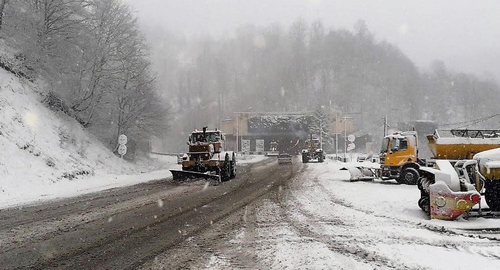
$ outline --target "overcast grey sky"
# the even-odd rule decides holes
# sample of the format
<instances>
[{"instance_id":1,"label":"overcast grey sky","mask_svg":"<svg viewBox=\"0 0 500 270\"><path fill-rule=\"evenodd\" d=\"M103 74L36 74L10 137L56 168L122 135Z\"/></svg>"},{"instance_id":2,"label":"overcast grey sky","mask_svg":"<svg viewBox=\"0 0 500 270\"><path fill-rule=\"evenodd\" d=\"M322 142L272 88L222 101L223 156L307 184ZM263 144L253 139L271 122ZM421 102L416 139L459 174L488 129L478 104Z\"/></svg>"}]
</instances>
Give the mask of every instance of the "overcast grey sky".
<instances>
[{"instance_id":1,"label":"overcast grey sky","mask_svg":"<svg viewBox=\"0 0 500 270\"><path fill-rule=\"evenodd\" d=\"M262 27L274 22L279 22L286 26L301 16L309 22L320 18L327 27L352 29L356 21L363 19L379 41L384 39L397 45L420 67L428 67L431 61L435 59L443 60L450 67L457 71L466 71L481 75L488 73L500 80L500 15L500 0L482 0L478 1L468 0L354 0L123 0L131 4L145 27L165 27L171 31L191 35L207 35L218 36L231 33L235 28L244 24L254 24Z\"/></svg>"}]
</instances>

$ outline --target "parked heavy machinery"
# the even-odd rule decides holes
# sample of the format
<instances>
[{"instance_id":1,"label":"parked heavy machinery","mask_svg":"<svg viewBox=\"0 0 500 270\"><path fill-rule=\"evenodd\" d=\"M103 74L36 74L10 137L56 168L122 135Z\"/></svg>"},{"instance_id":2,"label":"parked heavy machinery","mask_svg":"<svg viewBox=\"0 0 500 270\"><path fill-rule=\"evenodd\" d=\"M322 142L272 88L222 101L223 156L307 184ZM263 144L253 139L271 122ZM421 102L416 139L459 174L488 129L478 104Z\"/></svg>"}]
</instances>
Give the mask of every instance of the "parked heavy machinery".
<instances>
[{"instance_id":1,"label":"parked heavy machinery","mask_svg":"<svg viewBox=\"0 0 500 270\"><path fill-rule=\"evenodd\" d=\"M321 163L323 162L325 158L325 154L323 151L320 139L316 138L314 138L312 134L310 134L310 138L305 142L305 149L302 150L302 159L303 163L307 163L312 160L316 160Z\"/></svg>"},{"instance_id":2,"label":"parked heavy machinery","mask_svg":"<svg viewBox=\"0 0 500 270\"><path fill-rule=\"evenodd\" d=\"M382 180L394 179L399 183L412 185L416 184L419 177L418 144L417 133L414 131L409 131L407 132L397 132L391 135L384 137L380 154L380 170L378 171L378 175Z\"/></svg>"},{"instance_id":3,"label":"parked heavy machinery","mask_svg":"<svg viewBox=\"0 0 500 270\"><path fill-rule=\"evenodd\" d=\"M484 210L490 210L490 213L500 211L500 130L451 130L449 131L437 131L432 135L428 135L429 146L436 159L434 168L421 167L419 171L422 176L419 180L418 185L421 193L421 197L418 202L420 208L431 216L431 218L451 220L471 211L473 206L481 202L481 195L485 195L486 204L490 207ZM479 204L479 210L473 214L482 216L483 208Z\"/></svg>"},{"instance_id":4,"label":"parked heavy machinery","mask_svg":"<svg viewBox=\"0 0 500 270\"><path fill-rule=\"evenodd\" d=\"M271 141L270 143L270 147L268 152L265 154L268 156L278 156L279 154L278 145L279 147L278 142L274 141Z\"/></svg>"},{"instance_id":5,"label":"parked heavy machinery","mask_svg":"<svg viewBox=\"0 0 500 270\"><path fill-rule=\"evenodd\" d=\"M484 210L500 211L500 130L460 130L436 130L434 134L427 135L428 145L433 155L432 159L419 159L416 132L398 132L384 138L380 159L380 168L373 166L353 166L344 168L351 173L351 180L370 180L378 176L382 179L396 179L399 183L413 184L416 176L421 195L418 203L419 207L435 219L453 220L466 213L472 213L481 215L481 209L476 213L472 208L481 201L481 195L485 195L486 202L489 207Z\"/></svg>"},{"instance_id":6,"label":"parked heavy machinery","mask_svg":"<svg viewBox=\"0 0 500 270\"><path fill-rule=\"evenodd\" d=\"M182 171L178 170L171 170L174 180L180 180L194 178L214 179L218 181L223 182L236 177L236 160L235 153L231 151L225 151L225 138L224 133L220 130L208 130L205 126L202 131L195 130L191 134L188 142L189 150L184 157L182 163Z\"/></svg>"}]
</instances>

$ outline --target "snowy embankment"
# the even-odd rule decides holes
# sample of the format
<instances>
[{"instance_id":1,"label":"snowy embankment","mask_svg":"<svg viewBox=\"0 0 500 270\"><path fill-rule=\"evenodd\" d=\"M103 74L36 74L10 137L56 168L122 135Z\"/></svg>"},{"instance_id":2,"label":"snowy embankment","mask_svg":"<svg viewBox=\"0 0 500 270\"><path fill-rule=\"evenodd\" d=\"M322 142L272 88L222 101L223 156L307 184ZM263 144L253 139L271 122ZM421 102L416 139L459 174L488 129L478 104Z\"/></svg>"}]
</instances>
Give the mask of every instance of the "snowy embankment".
<instances>
[{"instance_id":1,"label":"snowy embankment","mask_svg":"<svg viewBox=\"0 0 500 270\"><path fill-rule=\"evenodd\" d=\"M133 164L119 158L93 136L84 130L78 122L63 113L54 112L41 103L43 88L37 84L18 78L0 67L0 209L12 206L68 197L170 177L169 169L180 169L175 156L167 156L153 155L148 159L139 160L138 164ZM252 163L266 159L261 156L242 157L238 158L239 164Z\"/></svg>"},{"instance_id":2,"label":"snowy embankment","mask_svg":"<svg viewBox=\"0 0 500 270\"><path fill-rule=\"evenodd\" d=\"M93 136L89 134L72 118L62 113L53 112L44 106L41 102L43 90L39 85L17 77L0 67L0 208L43 200L72 196L115 187L134 184L140 182L168 177L169 173L166 170L143 174L142 172L170 168L176 161L174 156L166 160L151 159L142 161L142 166L121 160Z\"/></svg>"}]
</instances>

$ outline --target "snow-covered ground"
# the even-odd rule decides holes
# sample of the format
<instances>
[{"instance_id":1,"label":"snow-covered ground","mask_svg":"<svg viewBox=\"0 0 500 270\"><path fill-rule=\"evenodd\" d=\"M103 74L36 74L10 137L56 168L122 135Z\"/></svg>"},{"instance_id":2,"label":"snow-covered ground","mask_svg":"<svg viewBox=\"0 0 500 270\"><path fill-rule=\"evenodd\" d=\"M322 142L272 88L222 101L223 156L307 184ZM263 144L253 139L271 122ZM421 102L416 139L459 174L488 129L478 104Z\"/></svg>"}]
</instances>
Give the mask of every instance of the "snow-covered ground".
<instances>
[{"instance_id":1,"label":"snow-covered ground","mask_svg":"<svg viewBox=\"0 0 500 270\"><path fill-rule=\"evenodd\" d=\"M78 195L170 177L169 169L180 169L175 156L154 156L143 158L134 164L120 159L97 139L82 128L74 119L62 113L52 111L42 104L44 90L43 82L33 82L17 77L0 67L0 209L12 206ZM239 164L255 163L266 158L262 156L242 156L238 158ZM0 49L0 56L5 58L13 53ZM1 43L0 48L6 49Z\"/></svg>"},{"instance_id":2,"label":"snow-covered ground","mask_svg":"<svg viewBox=\"0 0 500 270\"><path fill-rule=\"evenodd\" d=\"M43 89L39 85L17 77L0 68L0 208L37 201L77 195L94 191L137 183L143 181L167 177L164 171L160 172L155 170L169 168L176 162L174 157L168 160L148 159L142 161L139 165L130 163L119 158L93 136L88 133L71 117L50 110L41 103ZM141 172L150 172L145 175Z\"/></svg>"},{"instance_id":3,"label":"snow-covered ground","mask_svg":"<svg viewBox=\"0 0 500 270\"><path fill-rule=\"evenodd\" d=\"M30 187L20 188L0 197L0 209L13 206L71 197L114 188L123 187L156 180L165 179L171 177L170 169L180 170L182 166L177 164L177 157L173 156L156 155L152 154L148 162L150 162L150 166L142 165L141 169L146 167L147 171L123 174L119 173L96 173L95 175L76 178L70 181L58 181L50 183L43 181L33 181L30 185ZM265 160L268 157L262 156L254 155L252 156L238 156L238 165L243 166Z\"/></svg>"},{"instance_id":4,"label":"snow-covered ground","mask_svg":"<svg viewBox=\"0 0 500 270\"><path fill-rule=\"evenodd\" d=\"M255 163L271 158L263 155L246 155L238 154L236 158L237 160L237 164L246 164Z\"/></svg>"},{"instance_id":5,"label":"snow-covered ground","mask_svg":"<svg viewBox=\"0 0 500 270\"><path fill-rule=\"evenodd\" d=\"M498 269L500 262L500 241L496 231L472 232L465 228L484 227L494 230L500 228L500 220L473 219L448 222L431 220L417 207L419 192L415 186L399 185L394 182L349 182L348 172L339 170L344 164L330 160L322 164L316 163L308 163L305 170L297 175L289 189L280 191L277 199L267 199L245 211L242 218L246 224L221 247L215 251L204 267L211 269L240 268L242 257L253 257L257 268L282 269Z\"/></svg>"}]
</instances>

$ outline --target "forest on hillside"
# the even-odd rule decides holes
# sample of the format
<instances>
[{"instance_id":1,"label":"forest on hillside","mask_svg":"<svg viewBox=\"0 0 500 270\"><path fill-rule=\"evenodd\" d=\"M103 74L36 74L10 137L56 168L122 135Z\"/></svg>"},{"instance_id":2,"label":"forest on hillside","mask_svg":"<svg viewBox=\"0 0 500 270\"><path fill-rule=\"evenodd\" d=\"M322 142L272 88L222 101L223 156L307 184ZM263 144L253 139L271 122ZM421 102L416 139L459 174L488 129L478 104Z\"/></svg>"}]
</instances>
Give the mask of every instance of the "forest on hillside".
<instances>
[{"instance_id":1,"label":"forest on hillside","mask_svg":"<svg viewBox=\"0 0 500 270\"><path fill-rule=\"evenodd\" d=\"M186 38L166 32L147 33L153 47L153 57L162 91L172 103L178 116L179 128L187 131L204 123L215 125L221 120L232 116L234 111L313 111L320 107L332 107L354 116L357 128L364 132L381 132L383 125L382 119L386 114L394 127L398 121L423 119L436 121L446 128L468 128L481 127L485 122L475 121L499 113L500 88L494 80L480 78L473 74L459 73L447 69L445 63L436 59L429 68L421 70L397 47L385 41L378 41L363 21L359 21L352 30L328 28L321 21L307 22L299 18L290 27L276 23L263 28L250 25L239 27L233 35L220 38ZM488 122L490 128L498 128L498 119Z\"/></svg>"},{"instance_id":2,"label":"forest on hillside","mask_svg":"<svg viewBox=\"0 0 500 270\"><path fill-rule=\"evenodd\" d=\"M326 26L320 20L311 22L299 19L290 25L275 23L264 27L245 25L224 36L212 37L208 35L186 37L167 26L141 29L133 11L122 0L0 0L0 37L4 43L18 51L12 60L0 55L0 63L20 76L43 82L48 90L44 95L48 106L53 106L76 119L113 149L119 134L126 133L134 140L149 139L152 135L167 138L173 149L185 140L187 131L207 125L220 126L220 121L232 117L234 112L249 111L289 112L316 111L320 108L332 108L354 117L357 129L362 133L381 133L383 116L388 116L389 125L395 126L397 122L411 120L433 120L447 128L498 128L500 89L495 80L449 70L443 62L436 60L429 68L420 69L396 46L383 40L378 40L363 20L357 22L351 30Z\"/></svg>"},{"instance_id":3,"label":"forest on hillside","mask_svg":"<svg viewBox=\"0 0 500 270\"><path fill-rule=\"evenodd\" d=\"M117 0L0 0L0 45L15 49L14 55L1 53L0 62L5 69L37 84L43 89L41 98L47 106L75 118L82 126L96 135L112 150L117 149L117 139L120 134L128 134L130 141L129 145L137 145L141 142L147 152L147 143L152 135L161 136L167 133L169 122L169 103L162 101L158 93L154 74L150 66L149 50L136 18L131 9L121 1Z\"/></svg>"}]
</instances>

